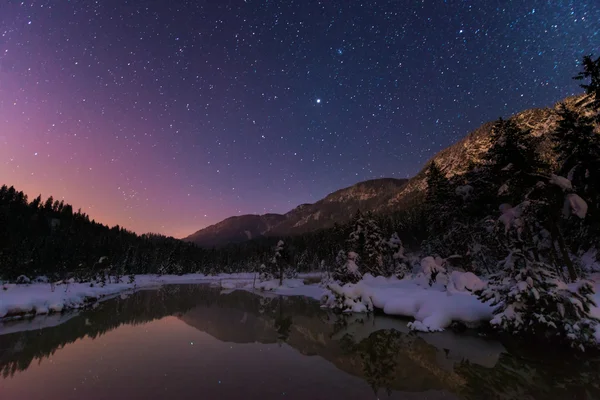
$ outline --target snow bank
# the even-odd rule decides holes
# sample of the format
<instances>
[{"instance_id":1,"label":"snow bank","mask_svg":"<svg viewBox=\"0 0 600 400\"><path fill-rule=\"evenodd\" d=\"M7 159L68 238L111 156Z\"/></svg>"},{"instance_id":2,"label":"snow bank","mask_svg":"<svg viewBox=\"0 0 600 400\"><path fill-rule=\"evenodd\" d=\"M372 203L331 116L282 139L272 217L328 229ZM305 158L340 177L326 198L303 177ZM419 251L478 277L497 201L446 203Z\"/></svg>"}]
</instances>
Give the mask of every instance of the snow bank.
<instances>
[{"instance_id":1,"label":"snow bank","mask_svg":"<svg viewBox=\"0 0 600 400\"><path fill-rule=\"evenodd\" d=\"M343 311L350 312L360 312L368 311L368 304L372 303L374 307L382 310L385 314L412 317L416 320L408 325L411 329L428 332L442 330L450 325L454 321L462 322L468 325L476 324L482 321L489 321L492 317L492 307L479 301L469 290L475 290L483 286L483 282L473 274L455 271L451 274L449 282L452 282L452 290L446 290L440 285L430 286L417 278L400 280L393 278L372 277L368 275L355 285L348 284L339 288L332 286L332 292L324 302L324 307L332 307L336 302L335 294L343 294L347 298L343 301L349 306ZM428 267L434 265L427 260L424 265Z\"/></svg>"},{"instance_id":2,"label":"snow bank","mask_svg":"<svg viewBox=\"0 0 600 400\"><path fill-rule=\"evenodd\" d=\"M566 216L573 214L582 219L586 217L588 209L588 205L581 197L576 194L571 193L566 196L564 205L563 210L563 214Z\"/></svg>"},{"instance_id":3,"label":"snow bank","mask_svg":"<svg viewBox=\"0 0 600 400\"><path fill-rule=\"evenodd\" d=\"M224 288L232 289L252 287L255 277L255 273L239 273L237 274L221 274L210 276L201 274L173 275L136 275L134 284L128 283L129 277L123 277L119 283L108 283L102 287L95 283L66 283L54 285L35 279L34 283L20 284L0 284L0 319L13 316L34 315L44 315L69 309L77 309L102 299L106 299L124 292L168 284L209 283L218 283ZM282 287L275 287L269 288L279 294L288 295L307 295L314 298L320 298L324 290L313 285L305 286L303 279L319 277L320 273L299 274L299 279L285 281L286 285Z\"/></svg>"},{"instance_id":4,"label":"snow bank","mask_svg":"<svg viewBox=\"0 0 600 400\"><path fill-rule=\"evenodd\" d=\"M571 181L565 177L559 176L552 174L549 181L550 183L555 185L559 187L564 191L572 191L573 189Z\"/></svg>"}]
</instances>

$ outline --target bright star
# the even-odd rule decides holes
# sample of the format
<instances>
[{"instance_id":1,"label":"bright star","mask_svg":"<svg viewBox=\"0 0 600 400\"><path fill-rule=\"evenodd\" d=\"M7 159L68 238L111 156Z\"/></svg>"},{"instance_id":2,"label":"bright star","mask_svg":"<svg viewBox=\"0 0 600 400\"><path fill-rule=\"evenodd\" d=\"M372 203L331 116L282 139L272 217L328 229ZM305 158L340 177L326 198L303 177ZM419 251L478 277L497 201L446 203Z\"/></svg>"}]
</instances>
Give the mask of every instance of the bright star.
<instances>
[{"instance_id":1,"label":"bright star","mask_svg":"<svg viewBox=\"0 0 600 400\"><path fill-rule=\"evenodd\" d=\"M317 99L316 101L318 104L321 103L321 99Z\"/></svg>"}]
</instances>

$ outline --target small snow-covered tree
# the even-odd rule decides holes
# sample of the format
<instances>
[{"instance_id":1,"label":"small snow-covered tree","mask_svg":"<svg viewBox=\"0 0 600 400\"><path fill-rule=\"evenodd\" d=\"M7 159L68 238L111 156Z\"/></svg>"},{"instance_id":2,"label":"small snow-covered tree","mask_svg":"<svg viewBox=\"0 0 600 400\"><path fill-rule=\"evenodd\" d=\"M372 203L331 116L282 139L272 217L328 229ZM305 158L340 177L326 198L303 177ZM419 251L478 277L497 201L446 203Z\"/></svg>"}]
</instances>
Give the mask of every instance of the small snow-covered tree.
<instances>
[{"instance_id":1,"label":"small snow-covered tree","mask_svg":"<svg viewBox=\"0 0 600 400\"><path fill-rule=\"evenodd\" d=\"M331 277L342 284L349 283L356 283L362 278L362 274L360 273L358 263L360 262L360 258L358 254L354 252L346 252L342 250L338 254L336 258L336 264Z\"/></svg>"},{"instance_id":2,"label":"small snow-covered tree","mask_svg":"<svg viewBox=\"0 0 600 400\"><path fill-rule=\"evenodd\" d=\"M285 243L281 240L279 240L275 247L273 256L270 260L271 270L276 277L279 280L279 284L282 285L284 277L288 276L292 277L297 273L295 269L286 263L286 257L284 253L285 249L284 248Z\"/></svg>"},{"instance_id":3,"label":"small snow-covered tree","mask_svg":"<svg viewBox=\"0 0 600 400\"><path fill-rule=\"evenodd\" d=\"M351 251L360 254L364 253L365 244L366 240L366 222L364 217L362 213L358 210L350 223L352 230L348 238L347 243Z\"/></svg>"},{"instance_id":4,"label":"small snow-covered tree","mask_svg":"<svg viewBox=\"0 0 600 400\"><path fill-rule=\"evenodd\" d=\"M395 231L387 242L388 252L388 256L386 260L387 266L387 271L386 275L390 276L394 275L399 278L403 278L409 271L407 259L404 253L404 248L401 240Z\"/></svg>"},{"instance_id":5,"label":"small snow-covered tree","mask_svg":"<svg viewBox=\"0 0 600 400\"><path fill-rule=\"evenodd\" d=\"M383 237L381 230L374 219L372 215L369 214L365 226L365 238L364 253L360 255L362 262L362 273L369 273L374 276L384 276L388 274L384 265L384 256L386 249L386 242Z\"/></svg>"},{"instance_id":6,"label":"small snow-covered tree","mask_svg":"<svg viewBox=\"0 0 600 400\"><path fill-rule=\"evenodd\" d=\"M266 264L264 263L263 263L259 266L258 271L259 277L259 281L263 282L272 280L274 277L272 272L270 268L268 268Z\"/></svg>"},{"instance_id":7,"label":"small snow-covered tree","mask_svg":"<svg viewBox=\"0 0 600 400\"><path fill-rule=\"evenodd\" d=\"M384 260L386 245L383 235L380 228L375 220L374 216L370 213L365 216L358 210L351 223L352 230L347 241L349 249L360 257L361 261L360 267L361 269L361 274L369 273L375 276L385 275Z\"/></svg>"}]
</instances>

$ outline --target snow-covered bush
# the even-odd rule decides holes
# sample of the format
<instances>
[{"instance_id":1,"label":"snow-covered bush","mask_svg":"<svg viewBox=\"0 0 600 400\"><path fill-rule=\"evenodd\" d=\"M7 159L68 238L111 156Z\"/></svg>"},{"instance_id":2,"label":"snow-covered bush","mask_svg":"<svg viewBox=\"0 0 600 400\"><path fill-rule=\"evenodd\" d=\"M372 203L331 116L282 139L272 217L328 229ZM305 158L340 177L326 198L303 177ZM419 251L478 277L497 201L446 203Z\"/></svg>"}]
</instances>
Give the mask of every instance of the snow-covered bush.
<instances>
[{"instance_id":1,"label":"snow-covered bush","mask_svg":"<svg viewBox=\"0 0 600 400\"><path fill-rule=\"evenodd\" d=\"M444 261L441 257L437 257L427 256L421 260L420 267L421 265L421 271L417 275L417 277L426 280L430 287L436 282L440 281L445 284L447 281L446 270L443 265L444 265Z\"/></svg>"},{"instance_id":2,"label":"snow-covered bush","mask_svg":"<svg viewBox=\"0 0 600 400\"><path fill-rule=\"evenodd\" d=\"M481 290L485 288L486 284L477 276L471 272L466 272L454 271L450 274L447 286L449 292L455 291L462 292L466 291L469 292L473 292Z\"/></svg>"},{"instance_id":3,"label":"snow-covered bush","mask_svg":"<svg viewBox=\"0 0 600 400\"><path fill-rule=\"evenodd\" d=\"M24 275L21 275L17 277L16 282L18 284L30 284L31 282L31 281L28 277Z\"/></svg>"},{"instance_id":4,"label":"snow-covered bush","mask_svg":"<svg viewBox=\"0 0 600 400\"><path fill-rule=\"evenodd\" d=\"M273 280L274 278L271 269L266 266L264 263L259 266L258 274L259 272L259 281L263 282Z\"/></svg>"},{"instance_id":5,"label":"snow-covered bush","mask_svg":"<svg viewBox=\"0 0 600 400\"><path fill-rule=\"evenodd\" d=\"M330 292L323 296L321 303L323 307L332 309L339 312L356 312L361 313L373 311L373 304L370 298L362 295L357 285L350 283L342 286L334 282L329 284L327 287Z\"/></svg>"}]
</instances>

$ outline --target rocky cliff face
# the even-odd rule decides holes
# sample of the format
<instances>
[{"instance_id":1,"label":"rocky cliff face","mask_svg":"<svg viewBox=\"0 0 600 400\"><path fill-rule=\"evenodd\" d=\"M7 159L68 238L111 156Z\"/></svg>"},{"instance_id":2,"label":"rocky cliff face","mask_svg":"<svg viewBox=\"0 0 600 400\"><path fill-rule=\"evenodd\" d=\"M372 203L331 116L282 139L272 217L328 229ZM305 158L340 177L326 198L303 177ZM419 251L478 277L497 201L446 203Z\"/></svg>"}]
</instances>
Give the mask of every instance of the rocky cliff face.
<instances>
[{"instance_id":1,"label":"rocky cliff face","mask_svg":"<svg viewBox=\"0 0 600 400\"><path fill-rule=\"evenodd\" d=\"M385 213L401 210L420 200L426 189L426 170L429 162L435 161L448 178L465 173L470 164L481 162L490 146L491 130L495 122L487 122L458 142L435 154L418 174L409 180L385 178L361 182L330 194L323 199L313 204L303 204L283 215L271 214L262 216L252 215L230 218L195 233L184 239L204 246L225 244L230 242L246 240L262 235L295 235L333 226L333 223L346 223L357 210ZM524 110L512 117L522 127L531 129L533 135L540 137L540 151L545 159L551 163L554 159L548 133L554 129L559 118L557 105L550 108ZM571 108L580 108L587 98L584 94L567 98L562 102Z\"/></svg>"}]
</instances>

